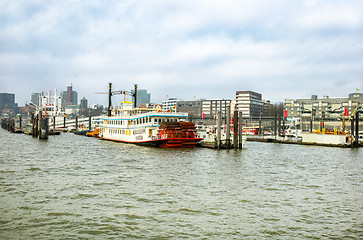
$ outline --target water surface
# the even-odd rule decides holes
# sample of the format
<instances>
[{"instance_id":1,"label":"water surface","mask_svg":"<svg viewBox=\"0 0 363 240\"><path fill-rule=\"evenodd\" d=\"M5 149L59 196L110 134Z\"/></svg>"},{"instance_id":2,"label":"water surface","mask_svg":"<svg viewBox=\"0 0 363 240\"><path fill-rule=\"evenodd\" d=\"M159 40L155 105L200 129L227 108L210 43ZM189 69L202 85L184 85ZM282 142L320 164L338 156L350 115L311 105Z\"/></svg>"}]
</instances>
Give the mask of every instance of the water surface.
<instances>
[{"instance_id":1,"label":"water surface","mask_svg":"<svg viewBox=\"0 0 363 240\"><path fill-rule=\"evenodd\" d=\"M245 150L179 149L161 149L118 143L69 134L63 134L41 141L30 136L13 134L0 129L0 239L131 239L135 238L160 239L363 239L363 163L363 149L349 149L247 142Z\"/></svg>"}]
</instances>

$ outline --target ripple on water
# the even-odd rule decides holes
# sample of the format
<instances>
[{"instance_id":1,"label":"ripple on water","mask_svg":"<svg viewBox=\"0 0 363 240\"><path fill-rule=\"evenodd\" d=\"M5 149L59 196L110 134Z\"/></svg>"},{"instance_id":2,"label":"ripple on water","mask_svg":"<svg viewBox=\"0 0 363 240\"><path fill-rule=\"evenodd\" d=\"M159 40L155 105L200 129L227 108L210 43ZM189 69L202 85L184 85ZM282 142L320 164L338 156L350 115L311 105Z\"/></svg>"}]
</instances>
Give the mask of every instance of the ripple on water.
<instances>
[{"instance_id":1,"label":"ripple on water","mask_svg":"<svg viewBox=\"0 0 363 240\"><path fill-rule=\"evenodd\" d=\"M361 211L361 196L363 192L363 171L361 162L362 150L338 149L248 142L245 151L217 151L209 149L160 149L121 144L68 134L52 137L47 141L40 141L24 135L14 135L0 129L0 208L1 240L11 236L15 239L22 239L26 236L31 239L131 239L179 239L183 238L200 239L312 239L347 238L358 239L362 236ZM18 151L19 145L23 151Z\"/></svg>"}]
</instances>

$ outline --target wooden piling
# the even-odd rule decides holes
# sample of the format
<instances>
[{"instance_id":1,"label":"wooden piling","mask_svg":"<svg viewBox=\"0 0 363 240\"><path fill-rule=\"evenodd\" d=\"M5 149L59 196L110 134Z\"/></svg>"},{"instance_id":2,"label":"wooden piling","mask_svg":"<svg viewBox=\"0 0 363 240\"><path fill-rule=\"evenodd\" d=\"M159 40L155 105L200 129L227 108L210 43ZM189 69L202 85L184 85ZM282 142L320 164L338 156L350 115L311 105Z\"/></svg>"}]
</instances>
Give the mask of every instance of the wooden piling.
<instances>
[{"instance_id":1,"label":"wooden piling","mask_svg":"<svg viewBox=\"0 0 363 240\"><path fill-rule=\"evenodd\" d=\"M33 136L38 137L39 133L39 120L41 112L39 115L39 112L36 116L35 123L35 135Z\"/></svg>"},{"instance_id":2,"label":"wooden piling","mask_svg":"<svg viewBox=\"0 0 363 240\"><path fill-rule=\"evenodd\" d=\"M217 115L217 140L216 138L217 142L217 149L220 150L221 146L221 112L222 111L218 110Z\"/></svg>"},{"instance_id":3,"label":"wooden piling","mask_svg":"<svg viewBox=\"0 0 363 240\"><path fill-rule=\"evenodd\" d=\"M56 118L57 117L53 116L53 135L55 135L55 130L56 122Z\"/></svg>"},{"instance_id":4,"label":"wooden piling","mask_svg":"<svg viewBox=\"0 0 363 240\"><path fill-rule=\"evenodd\" d=\"M352 117L350 123L351 121L351 136L354 137L355 135L355 129L354 124L355 120L354 122L354 117Z\"/></svg>"},{"instance_id":5,"label":"wooden piling","mask_svg":"<svg viewBox=\"0 0 363 240\"><path fill-rule=\"evenodd\" d=\"M355 147L358 147L359 143L359 113L360 112L356 111L355 116L355 144L354 142Z\"/></svg>"},{"instance_id":6,"label":"wooden piling","mask_svg":"<svg viewBox=\"0 0 363 240\"><path fill-rule=\"evenodd\" d=\"M49 122L49 118L41 118L39 122L39 139L48 139Z\"/></svg>"},{"instance_id":7,"label":"wooden piling","mask_svg":"<svg viewBox=\"0 0 363 240\"><path fill-rule=\"evenodd\" d=\"M64 116L63 128L65 131L66 125L66 117Z\"/></svg>"},{"instance_id":8,"label":"wooden piling","mask_svg":"<svg viewBox=\"0 0 363 240\"><path fill-rule=\"evenodd\" d=\"M233 132L233 141L234 149L238 149L238 112L236 109L234 112Z\"/></svg>"},{"instance_id":9,"label":"wooden piling","mask_svg":"<svg viewBox=\"0 0 363 240\"><path fill-rule=\"evenodd\" d=\"M231 148L230 139L230 119L231 109L229 108L232 108L228 105L227 107L226 105L226 145L227 149L230 149Z\"/></svg>"},{"instance_id":10,"label":"wooden piling","mask_svg":"<svg viewBox=\"0 0 363 240\"><path fill-rule=\"evenodd\" d=\"M239 112L239 122L238 120L239 124L238 132L239 140L239 149L242 149L242 143L243 145L242 139L242 135L243 137L242 132L242 125L243 127L242 120L243 120L242 117L242 112Z\"/></svg>"},{"instance_id":11,"label":"wooden piling","mask_svg":"<svg viewBox=\"0 0 363 240\"><path fill-rule=\"evenodd\" d=\"M285 121L285 117L283 117L283 123L282 128L282 132L285 132ZM285 137L285 133L283 134Z\"/></svg>"},{"instance_id":12,"label":"wooden piling","mask_svg":"<svg viewBox=\"0 0 363 240\"><path fill-rule=\"evenodd\" d=\"M275 113L274 122L274 134L276 140L277 132L277 113Z\"/></svg>"},{"instance_id":13,"label":"wooden piling","mask_svg":"<svg viewBox=\"0 0 363 240\"><path fill-rule=\"evenodd\" d=\"M31 116L32 122L32 137L35 137L35 120L36 122L34 113L32 113L32 118Z\"/></svg>"},{"instance_id":14,"label":"wooden piling","mask_svg":"<svg viewBox=\"0 0 363 240\"><path fill-rule=\"evenodd\" d=\"M91 131L91 127L92 127L91 123L91 119L90 106L89 107L89 131Z\"/></svg>"},{"instance_id":15,"label":"wooden piling","mask_svg":"<svg viewBox=\"0 0 363 240\"><path fill-rule=\"evenodd\" d=\"M77 125L75 127L77 132L78 128L78 115L76 115L75 121L75 125Z\"/></svg>"},{"instance_id":16,"label":"wooden piling","mask_svg":"<svg viewBox=\"0 0 363 240\"><path fill-rule=\"evenodd\" d=\"M262 127L261 129L262 125L261 115L260 114L259 124L258 135L261 135L262 133Z\"/></svg>"}]
</instances>

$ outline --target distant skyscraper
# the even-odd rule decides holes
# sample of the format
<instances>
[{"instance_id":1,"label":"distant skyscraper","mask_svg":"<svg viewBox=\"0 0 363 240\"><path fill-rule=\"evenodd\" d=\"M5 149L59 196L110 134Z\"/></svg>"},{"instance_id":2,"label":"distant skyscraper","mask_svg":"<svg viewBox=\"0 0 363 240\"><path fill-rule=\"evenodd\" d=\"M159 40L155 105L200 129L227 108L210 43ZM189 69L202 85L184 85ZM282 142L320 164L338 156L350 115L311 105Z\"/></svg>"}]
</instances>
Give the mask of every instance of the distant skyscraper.
<instances>
[{"instance_id":1,"label":"distant skyscraper","mask_svg":"<svg viewBox=\"0 0 363 240\"><path fill-rule=\"evenodd\" d=\"M67 102L72 102L72 86L68 86L67 89L67 96L66 94L67 98Z\"/></svg>"},{"instance_id":2,"label":"distant skyscraper","mask_svg":"<svg viewBox=\"0 0 363 240\"><path fill-rule=\"evenodd\" d=\"M31 98L31 102L37 106L39 106L39 99L40 93L32 93Z\"/></svg>"},{"instance_id":3,"label":"distant skyscraper","mask_svg":"<svg viewBox=\"0 0 363 240\"><path fill-rule=\"evenodd\" d=\"M141 105L150 103L151 98L151 94L146 91L148 90L144 89L138 89L137 92L137 107L140 107ZM131 91L133 93L135 92L133 88Z\"/></svg>"},{"instance_id":4,"label":"distant skyscraper","mask_svg":"<svg viewBox=\"0 0 363 240\"><path fill-rule=\"evenodd\" d=\"M86 98L84 96L80 101L80 114L82 115L86 115L84 116L88 115L89 112L88 107L88 102Z\"/></svg>"},{"instance_id":5,"label":"distant skyscraper","mask_svg":"<svg viewBox=\"0 0 363 240\"><path fill-rule=\"evenodd\" d=\"M88 108L88 100L84 97L83 97L80 102L80 108Z\"/></svg>"},{"instance_id":6,"label":"distant skyscraper","mask_svg":"<svg viewBox=\"0 0 363 240\"><path fill-rule=\"evenodd\" d=\"M7 93L0 93L0 109L14 109L18 107L18 105L19 104L15 103L15 94Z\"/></svg>"},{"instance_id":7,"label":"distant skyscraper","mask_svg":"<svg viewBox=\"0 0 363 240\"><path fill-rule=\"evenodd\" d=\"M77 92L72 90L72 86L68 86L67 89L67 91L62 91L61 98L62 96L62 107L64 108L69 105L78 105L78 94Z\"/></svg>"}]
</instances>

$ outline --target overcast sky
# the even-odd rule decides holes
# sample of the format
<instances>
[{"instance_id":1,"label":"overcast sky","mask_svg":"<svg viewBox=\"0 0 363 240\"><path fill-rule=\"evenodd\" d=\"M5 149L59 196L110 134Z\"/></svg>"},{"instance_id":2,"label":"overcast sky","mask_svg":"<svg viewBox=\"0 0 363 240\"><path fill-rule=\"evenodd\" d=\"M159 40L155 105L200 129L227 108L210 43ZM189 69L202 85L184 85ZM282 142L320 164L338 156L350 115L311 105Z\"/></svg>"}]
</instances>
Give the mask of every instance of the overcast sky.
<instances>
[{"instance_id":1,"label":"overcast sky","mask_svg":"<svg viewBox=\"0 0 363 240\"><path fill-rule=\"evenodd\" d=\"M287 98L309 98L312 93L319 96L344 97L358 89L363 90L363 0L323 0L319 1L281 0L222 0L129 0L86 1L50 0L0 0L0 92L16 93L16 101L22 106L29 100L32 92L48 91L56 88L61 91L71 84L78 93L79 101L84 95L91 104L100 103L106 105L108 96L93 93L107 90L109 81L113 83L114 90L130 90L134 83L151 93L152 102L159 103L168 96L188 100L204 98L235 98L235 90L249 90L261 93L264 98L276 103ZM122 98L116 97L114 102Z\"/></svg>"}]
</instances>

